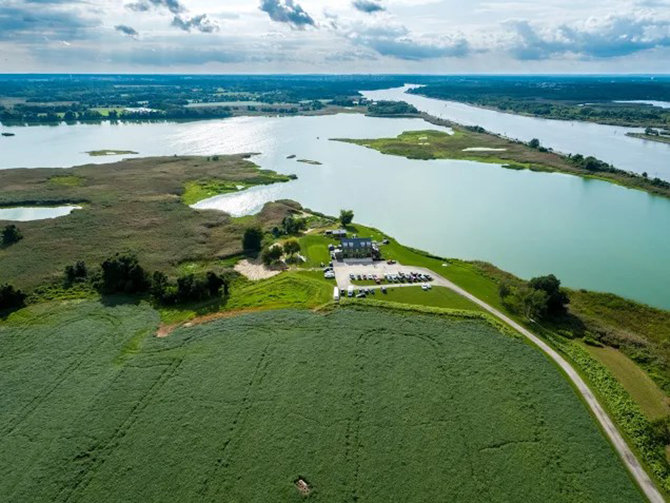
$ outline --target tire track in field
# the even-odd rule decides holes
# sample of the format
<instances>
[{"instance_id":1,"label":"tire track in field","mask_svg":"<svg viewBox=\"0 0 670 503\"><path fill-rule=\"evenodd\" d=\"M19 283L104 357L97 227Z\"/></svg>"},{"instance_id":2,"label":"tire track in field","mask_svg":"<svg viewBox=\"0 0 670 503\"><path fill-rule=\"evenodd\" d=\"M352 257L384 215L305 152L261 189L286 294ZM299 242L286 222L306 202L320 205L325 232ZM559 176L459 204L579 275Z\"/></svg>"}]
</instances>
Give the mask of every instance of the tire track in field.
<instances>
[{"instance_id":1,"label":"tire track in field","mask_svg":"<svg viewBox=\"0 0 670 503\"><path fill-rule=\"evenodd\" d=\"M37 395L16 414L0 431L0 437L5 437L15 432L21 425L24 421L28 419L33 412L39 408L41 404L51 396L60 385L68 379L83 363L83 359L79 359L74 361L67 367L63 370L52 384Z\"/></svg>"},{"instance_id":2,"label":"tire track in field","mask_svg":"<svg viewBox=\"0 0 670 503\"><path fill-rule=\"evenodd\" d=\"M366 359L361 349L372 335L380 330L373 329L369 329L358 336L355 343L354 366L351 379L351 401L352 417L349 419L345 435L345 464L353 466L353 478L351 494L351 500L356 503L360 497L358 493L360 465L360 431L363 412L363 396L361 382Z\"/></svg>"},{"instance_id":3,"label":"tire track in field","mask_svg":"<svg viewBox=\"0 0 670 503\"><path fill-rule=\"evenodd\" d=\"M84 362L89 360L97 345L97 341L92 338L79 354L75 356L74 361L63 370L56 378L31 400L18 411L4 426L0 427L0 438L10 435L18 429L22 423L26 420L71 376L75 373ZM89 320L92 314L101 321L111 325L106 330L107 333L111 332L121 324L119 319L107 313L88 313L69 319L63 324L59 324L57 328L68 328L73 324ZM19 348L24 354L26 349L30 349L36 346L39 341L38 337L31 337L32 344ZM43 315L47 317L54 313L50 312ZM34 326L29 326L25 330L33 329ZM21 358L21 354L15 358L17 359Z\"/></svg>"},{"instance_id":4,"label":"tire track in field","mask_svg":"<svg viewBox=\"0 0 670 503\"><path fill-rule=\"evenodd\" d=\"M463 412L463 408L458 404L457 396L463 396L463 393L457 393L456 387L459 385L458 376L453 373L450 368L445 362L442 354L443 348L442 342L438 339L425 334L407 331L401 334L404 336L415 338L423 341L432 347L435 354L438 369L449 389L449 400L453 405L449 408L457 418L455 422L461 440L463 445L469 474L477 493L481 495L489 493L489 489L484 481L479 480L477 476L477 467L473 455L473 446L469 441L472 436L473 430L469 427L470 422Z\"/></svg>"},{"instance_id":5,"label":"tire track in field","mask_svg":"<svg viewBox=\"0 0 670 503\"><path fill-rule=\"evenodd\" d=\"M71 487L64 488L53 501L68 503L77 500L89 485L101 467L120 444L122 440L154 398L156 394L168 380L177 373L183 362L183 357L176 359L168 365L135 405L126 418L118 427L109 439L97 445L93 450L89 452L89 457L96 459L87 469L81 472L76 483Z\"/></svg>"},{"instance_id":6,"label":"tire track in field","mask_svg":"<svg viewBox=\"0 0 670 503\"><path fill-rule=\"evenodd\" d=\"M198 492L199 501L206 501L219 502L217 496L226 481L225 472L229 466L235 449L234 443L244 426L248 418L250 410L254 404L252 396L256 387L261 384L267 374L267 369L271 361L271 354L276 344L276 334L268 331L269 339L263 350L245 390L241 405L234 417L228 439L224 441L219 450L219 455L212 470L204 479Z\"/></svg>"}]
</instances>

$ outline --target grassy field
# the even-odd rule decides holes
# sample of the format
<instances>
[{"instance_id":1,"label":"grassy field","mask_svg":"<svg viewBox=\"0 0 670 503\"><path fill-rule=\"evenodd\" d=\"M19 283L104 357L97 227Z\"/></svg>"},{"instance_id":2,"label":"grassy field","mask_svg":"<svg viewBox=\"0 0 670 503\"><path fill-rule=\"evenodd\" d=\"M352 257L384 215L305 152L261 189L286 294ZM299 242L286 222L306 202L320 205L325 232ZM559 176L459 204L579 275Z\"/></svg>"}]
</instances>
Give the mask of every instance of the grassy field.
<instances>
[{"instance_id":1,"label":"grassy field","mask_svg":"<svg viewBox=\"0 0 670 503\"><path fill-rule=\"evenodd\" d=\"M623 353L615 348L607 347L597 347L585 345L589 353L611 370L617 379L631 396L640 406L645 415L651 419L656 419L664 417L670 414L670 409L667 396L645 372Z\"/></svg>"},{"instance_id":2,"label":"grassy field","mask_svg":"<svg viewBox=\"0 0 670 503\"><path fill-rule=\"evenodd\" d=\"M0 249L0 282L11 281L15 286L29 290L60 277L65 266L82 259L90 266L96 265L114 253L130 250L137 254L142 264L150 270L160 270L176 275L181 262L212 261L242 252L241 238L245 228L256 223L269 230L280 223L285 216L300 207L294 203L272 203L254 217L236 219L217 211L200 211L189 208L182 200L187 188L202 181L227 187L238 184L246 186L285 181L289 178L260 169L243 156L221 156L216 158L192 157L175 157L132 159L104 165L89 165L65 169L12 169L0 171L0 205L56 205L66 203L86 203L84 208L62 218L19 223L24 239L12 246Z\"/></svg>"},{"instance_id":3,"label":"grassy field","mask_svg":"<svg viewBox=\"0 0 670 503\"><path fill-rule=\"evenodd\" d=\"M386 295L379 292L375 295L376 300L385 300L398 303L463 310L471 310L478 311L482 310L478 306L467 299L444 287L434 287L428 291L423 291L420 286L414 287L388 288Z\"/></svg>"},{"instance_id":4,"label":"grassy field","mask_svg":"<svg viewBox=\"0 0 670 503\"><path fill-rule=\"evenodd\" d=\"M59 307L45 304L17 312L0 325L0 474L1 502L115 502L303 501L294 483L301 478L309 485L313 501L566 501L643 501L618 459L565 379L538 351L519 340L502 335L487 323L389 311L340 309L327 315L298 311L276 311L240 316L179 330L164 340L152 336L159 322L158 313L147 307L120 304L106 306L90 301Z\"/></svg>"},{"instance_id":5,"label":"grassy field","mask_svg":"<svg viewBox=\"0 0 670 503\"><path fill-rule=\"evenodd\" d=\"M664 196L670 198L670 189L639 175L622 171L615 172L597 171L589 171L573 164L566 157L550 151L543 152L516 141L512 141L489 133L474 132L457 125L449 123L455 133L451 135L437 130L406 131L395 138L369 139L336 139L376 150L384 154L400 156L418 160L449 159L468 160L498 164L511 169L529 169L538 171L561 172L588 178L594 178ZM444 121L428 117L422 118L439 125L445 125ZM467 150L472 149L495 149L477 151Z\"/></svg>"}]
</instances>

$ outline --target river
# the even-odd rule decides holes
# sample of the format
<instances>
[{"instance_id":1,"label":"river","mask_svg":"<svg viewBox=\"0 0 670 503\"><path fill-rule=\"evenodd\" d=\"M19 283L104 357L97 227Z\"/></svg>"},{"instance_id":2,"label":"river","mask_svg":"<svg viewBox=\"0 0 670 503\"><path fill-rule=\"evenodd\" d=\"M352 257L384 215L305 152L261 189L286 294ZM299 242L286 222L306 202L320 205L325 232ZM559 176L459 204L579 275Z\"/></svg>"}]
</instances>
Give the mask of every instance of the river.
<instances>
[{"instance_id":1,"label":"river","mask_svg":"<svg viewBox=\"0 0 670 503\"><path fill-rule=\"evenodd\" d=\"M265 202L282 198L292 198L315 210L336 215L342 207L353 209L358 222L378 227L406 244L445 256L489 261L524 278L553 272L568 286L612 292L660 307L670 308L670 232L670 200L607 183L563 174L507 170L495 165L453 160L420 161L385 155L363 147L328 140L335 137L366 138L395 136L406 130L439 129L419 119L380 119L348 113L334 116L273 118L251 117L185 123L99 124L0 128L17 136L0 139L0 168L54 166L110 162L120 157L89 157L88 150L117 149L138 151L139 155L212 154L260 152L253 158L261 167L299 176L298 180L219 197L203 202L200 206L223 209L239 215L257 211ZM318 166L299 163L289 155L324 163Z\"/></svg>"},{"instance_id":2,"label":"river","mask_svg":"<svg viewBox=\"0 0 670 503\"><path fill-rule=\"evenodd\" d=\"M479 125L494 133L525 141L535 138L539 139L542 145L564 153L591 155L624 170L640 173L647 172L649 176L670 180L670 145L626 136L626 132L644 132L639 128L629 128L603 125L587 122L552 120L512 114L473 106L458 102L439 100L408 93L406 91L420 86L408 85L403 87L362 93L368 98L375 100L401 100L412 104L421 111L440 118L466 125Z\"/></svg>"}]
</instances>

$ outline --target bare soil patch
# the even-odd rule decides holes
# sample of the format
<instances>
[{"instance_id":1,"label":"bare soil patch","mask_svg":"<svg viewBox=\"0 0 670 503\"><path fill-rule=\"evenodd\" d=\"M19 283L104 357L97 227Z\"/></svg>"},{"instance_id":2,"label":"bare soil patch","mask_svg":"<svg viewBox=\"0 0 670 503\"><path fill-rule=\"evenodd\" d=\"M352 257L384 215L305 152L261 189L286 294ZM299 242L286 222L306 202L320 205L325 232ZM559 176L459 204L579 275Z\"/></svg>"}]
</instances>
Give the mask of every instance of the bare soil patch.
<instances>
[{"instance_id":1,"label":"bare soil patch","mask_svg":"<svg viewBox=\"0 0 670 503\"><path fill-rule=\"evenodd\" d=\"M276 266L268 267L262 263L259 259L250 260L245 258L234 266L235 270L249 279L255 281L267 279L275 276L281 273L285 268L285 266Z\"/></svg>"}]
</instances>

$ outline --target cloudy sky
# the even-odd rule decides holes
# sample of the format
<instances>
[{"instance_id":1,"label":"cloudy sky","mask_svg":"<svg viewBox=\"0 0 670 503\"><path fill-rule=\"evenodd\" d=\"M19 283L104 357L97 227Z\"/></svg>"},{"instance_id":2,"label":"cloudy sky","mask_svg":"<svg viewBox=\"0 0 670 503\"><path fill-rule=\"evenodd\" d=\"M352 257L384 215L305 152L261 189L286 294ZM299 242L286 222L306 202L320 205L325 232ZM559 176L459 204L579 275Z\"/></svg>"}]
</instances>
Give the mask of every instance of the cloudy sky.
<instances>
[{"instance_id":1,"label":"cloudy sky","mask_svg":"<svg viewBox=\"0 0 670 503\"><path fill-rule=\"evenodd\" d=\"M0 0L0 73L18 72L311 73L665 73L670 72L670 0L243 0Z\"/></svg>"}]
</instances>

